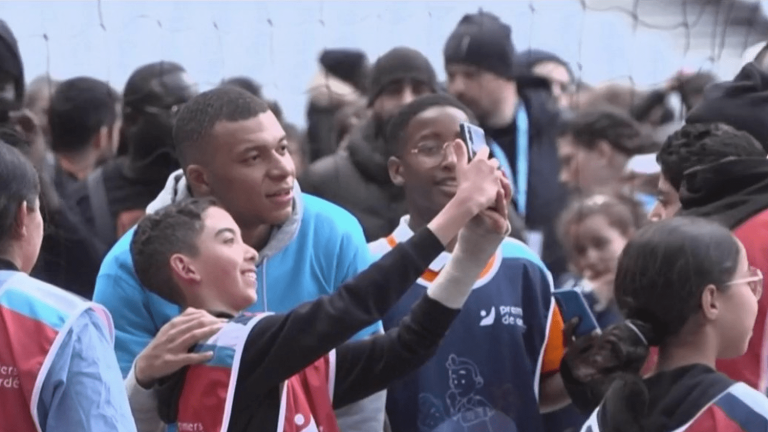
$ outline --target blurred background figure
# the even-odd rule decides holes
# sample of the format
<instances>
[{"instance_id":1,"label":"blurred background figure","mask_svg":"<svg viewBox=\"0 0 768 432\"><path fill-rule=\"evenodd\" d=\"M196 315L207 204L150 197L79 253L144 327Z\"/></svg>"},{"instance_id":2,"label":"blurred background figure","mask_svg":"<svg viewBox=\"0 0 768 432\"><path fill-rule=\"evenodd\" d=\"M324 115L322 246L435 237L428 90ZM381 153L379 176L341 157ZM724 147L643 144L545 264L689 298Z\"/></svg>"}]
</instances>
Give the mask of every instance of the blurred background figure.
<instances>
[{"instance_id":1,"label":"blurred background figure","mask_svg":"<svg viewBox=\"0 0 768 432\"><path fill-rule=\"evenodd\" d=\"M572 191L583 196L598 192L613 193L627 192L635 195L637 200L642 203L649 212L655 203L653 191L626 190L633 186L623 182L629 160L634 156L653 153L660 147L653 139L645 133L643 127L628 115L615 108L606 107L581 111L563 121L557 146L560 160L560 180Z\"/></svg>"},{"instance_id":2,"label":"blurred background figure","mask_svg":"<svg viewBox=\"0 0 768 432\"><path fill-rule=\"evenodd\" d=\"M541 77L546 79L550 82L552 95L561 109L569 108L571 102L571 98L575 90L575 84L576 80L572 70L566 62L555 54L546 51L534 49L528 49L517 54L516 62L519 64L518 68L521 72Z\"/></svg>"},{"instance_id":3,"label":"blurred background figure","mask_svg":"<svg viewBox=\"0 0 768 432\"><path fill-rule=\"evenodd\" d=\"M346 106L359 104L364 99L367 92L369 69L368 57L364 52L352 49L326 49L319 56L318 70L312 79L308 88L309 100L306 117L307 121L307 138L309 145L308 162L312 162L335 152L341 139L335 132L335 123L334 119L337 113Z\"/></svg>"},{"instance_id":4,"label":"blurred background figure","mask_svg":"<svg viewBox=\"0 0 768 432\"><path fill-rule=\"evenodd\" d=\"M122 103L123 123L120 135L120 145L123 155L109 161L91 174L86 180L76 186L72 199L84 221L104 244L110 246L142 217L147 206L163 188L170 174L180 167L175 152L172 135L173 120L180 107L197 93L197 86L181 65L171 62L156 62L138 68L130 77L123 92Z\"/></svg>"}]
</instances>

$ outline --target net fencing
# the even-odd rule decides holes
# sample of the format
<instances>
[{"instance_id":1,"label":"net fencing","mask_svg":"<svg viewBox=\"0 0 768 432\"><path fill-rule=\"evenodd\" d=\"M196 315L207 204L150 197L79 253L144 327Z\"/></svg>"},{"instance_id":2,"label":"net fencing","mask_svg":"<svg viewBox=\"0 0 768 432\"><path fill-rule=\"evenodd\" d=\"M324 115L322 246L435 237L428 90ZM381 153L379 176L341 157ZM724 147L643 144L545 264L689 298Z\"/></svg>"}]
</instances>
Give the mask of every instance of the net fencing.
<instances>
[{"instance_id":1,"label":"net fencing","mask_svg":"<svg viewBox=\"0 0 768 432\"><path fill-rule=\"evenodd\" d=\"M28 80L45 73L58 80L84 75L104 79L119 90L136 67L158 60L171 60L182 64L205 91L228 77L245 74L260 82L267 97L279 101L288 120L303 126L307 99L307 87L317 68L318 55L323 48L347 47L364 49L371 61L393 47L402 45L418 49L429 58L441 79L445 77L441 52L446 39L463 15L481 9L494 13L511 25L516 49L536 48L551 51L569 62L580 80L593 85L606 82L623 82L642 89L658 87L680 69L712 71L722 79L731 78L742 65L744 52L753 45L768 40L768 22L759 2L735 0L559 0L463 1L64 1L1 1L0 17L10 25L19 41Z\"/></svg>"}]
</instances>

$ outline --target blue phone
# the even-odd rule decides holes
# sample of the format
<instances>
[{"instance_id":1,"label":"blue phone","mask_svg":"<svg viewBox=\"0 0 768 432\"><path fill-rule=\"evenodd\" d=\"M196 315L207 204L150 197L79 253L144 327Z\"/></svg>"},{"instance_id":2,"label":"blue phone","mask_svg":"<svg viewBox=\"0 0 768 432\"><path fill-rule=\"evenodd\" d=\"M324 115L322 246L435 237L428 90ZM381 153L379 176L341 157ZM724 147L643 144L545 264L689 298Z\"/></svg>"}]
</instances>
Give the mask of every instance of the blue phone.
<instances>
[{"instance_id":1,"label":"blue phone","mask_svg":"<svg viewBox=\"0 0 768 432\"><path fill-rule=\"evenodd\" d=\"M581 292L572 288L564 288L553 292L564 321L566 323L576 317L580 319L578 325L574 331L574 336L579 337L596 332L600 333L600 329L592 312Z\"/></svg>"},{"instance_id":2,"label":"blue phone","mask_svg":"<svg viewBox=\"0 0 768 432\"><path fill-rule=\"evenodd\" d=\"M470 123L462 122L460 125L460 134L462 141L466 144L469 160L472 160L479 150L487 146L486 136L483 129Z\"/></svg>"}]
</instances>

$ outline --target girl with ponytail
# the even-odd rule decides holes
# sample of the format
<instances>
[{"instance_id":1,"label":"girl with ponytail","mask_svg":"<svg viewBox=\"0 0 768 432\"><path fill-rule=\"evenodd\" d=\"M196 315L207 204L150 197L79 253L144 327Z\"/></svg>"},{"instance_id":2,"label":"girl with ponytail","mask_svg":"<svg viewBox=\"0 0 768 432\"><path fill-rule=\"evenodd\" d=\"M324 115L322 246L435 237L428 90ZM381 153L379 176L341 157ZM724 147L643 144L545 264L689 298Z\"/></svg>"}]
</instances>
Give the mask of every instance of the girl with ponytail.
<instances>
[{"instance_id":1,"label":"girl with ponytail","mask_svg":"<svg viewBox=\"0 0 768 432\"><path fill-rule=\"evenodd\" d=\"M748 264L743 246L725 227L700 219L679 217L660 222L641 229L624 249L618 264L615 283L615 299L627 320L604 331L601 335L577 340L571 344L561 364L562 377L573 402L580 410L592 413L582 432L705 432L768 431L768 398L745 384L736 382L714 370L716 359L740 356L746 350L757 313L757 300L762 293L762 275ZM644 378L639 375L651 347L658 347L659 357L655 372Z\"/></svg>"}]
</instances>

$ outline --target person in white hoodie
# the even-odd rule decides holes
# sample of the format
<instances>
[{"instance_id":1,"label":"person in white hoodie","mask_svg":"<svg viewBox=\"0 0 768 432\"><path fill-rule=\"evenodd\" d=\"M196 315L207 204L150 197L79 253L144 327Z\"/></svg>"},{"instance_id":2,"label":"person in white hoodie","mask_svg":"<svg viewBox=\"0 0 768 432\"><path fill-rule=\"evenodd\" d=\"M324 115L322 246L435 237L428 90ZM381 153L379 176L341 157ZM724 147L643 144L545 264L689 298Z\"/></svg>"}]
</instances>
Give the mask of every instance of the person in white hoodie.
<instances>
[{"instance_id":1,"label":"person in white hoodie","mask_svg":"<svg viewBox=\"0 0 768 432\"><path fill-rule=\"evenodd\" d=\"M265 102L241 89L224 86L202 93L191 100L180 110L173 131L177 155L183 168L171 175L163 191L147 209L150 214L166 205L190 196L199 197L212 196L235 219L247 244L260 252L256 265L258 300L246 310L252 312L285 312L304 302L332 292L345 281L367 268L371 261L360 225L352 215L331 203L302 193L295 179L295 169L287 147L285 132ZM153 387L157 369L150 364L133 363L138 354L147 347L163 326L182 312L180 307L164 300L142 287L135 274L129 247L134 233L131 229L119 240L105 258L96 283L94 300L106 306L114 317L116 332L115 350L124 376L147 390ZM383 429L385 394L378 394L336 413L343 431L373 431ZM381 330L379 323L358 334L357 338L367 337ZM206 357L201 356L190 361L204 361Z\"/></svg>"}]
</instances>

